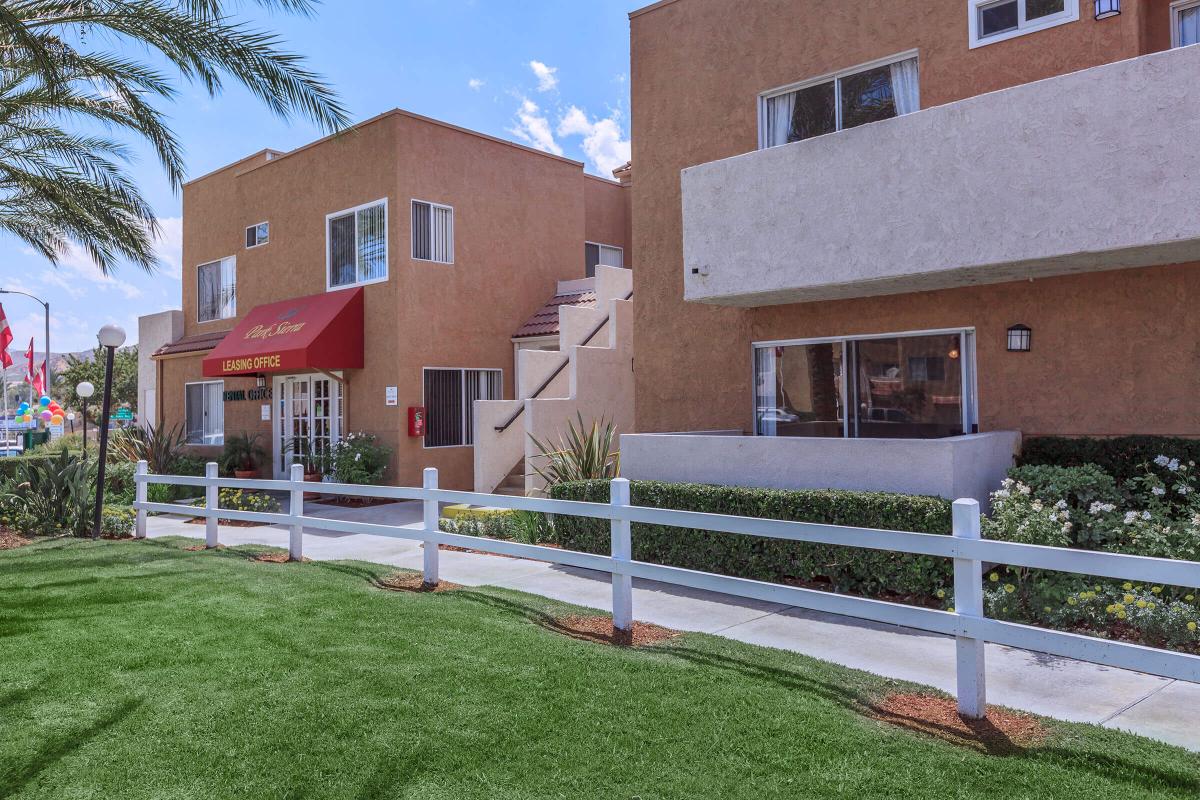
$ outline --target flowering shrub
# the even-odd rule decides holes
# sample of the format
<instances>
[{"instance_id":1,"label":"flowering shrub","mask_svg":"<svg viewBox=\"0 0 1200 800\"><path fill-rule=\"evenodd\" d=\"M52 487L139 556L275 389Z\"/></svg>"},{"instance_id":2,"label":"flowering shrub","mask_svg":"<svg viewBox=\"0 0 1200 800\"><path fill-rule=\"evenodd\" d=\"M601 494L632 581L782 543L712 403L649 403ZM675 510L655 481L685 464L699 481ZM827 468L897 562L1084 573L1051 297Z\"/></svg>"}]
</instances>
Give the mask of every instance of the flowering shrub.
<instances>
[{"instance_id":1,"label":"flowering shrub","mask_svg":"<svg viewBox=\"0 0 1200 800\"><path fill-rule=\"evenodd\" d=\"M230 488L220 488L218 495L218 508L239 511L271 513L279 512L281 508L279 501L267 493ZM202 507L206 504L202 498L192 502L193 506Z\"/></svg>"},{"instance_id":2,"label":"flowering shrub","mask_svg":"<svg viewBox=\"0 0 1200 800\"><path fill-rule=\"evenodd\" d=\"M378 443L375 434L361 433L350 433L333 447L332 462L334 478L337 483L362 484L377 484L381 482L391 456L391 449Z\"/></svg>"}]
</instances>

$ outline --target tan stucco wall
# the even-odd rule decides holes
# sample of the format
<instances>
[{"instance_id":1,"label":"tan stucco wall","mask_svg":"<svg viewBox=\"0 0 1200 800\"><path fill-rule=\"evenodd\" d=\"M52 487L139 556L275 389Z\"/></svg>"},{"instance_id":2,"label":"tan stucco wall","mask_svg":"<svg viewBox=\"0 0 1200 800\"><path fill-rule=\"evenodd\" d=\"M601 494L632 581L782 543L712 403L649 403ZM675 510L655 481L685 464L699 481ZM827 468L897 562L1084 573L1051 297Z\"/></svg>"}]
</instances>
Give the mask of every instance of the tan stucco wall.
<instances>
[{"instance_id":1,"label":"tan stucco wall","mask_svg":"<svg viewBox=\"0 0 1200 800\"><path fill-rule=\"evenodd\" d=\"M184 187L183 305L188 334L211 328L230 329L235 320L196 324L196 265L236 254L239 316L264 303L325 291L325 215L387 197L389 280L365 287L365 368L346 372L346 431L372 431L394 450L389 481L419 486L423 467L439 467L443 486L472 487L472 448L424 449L421 440L407 437L407 407L423 404L422 367L502 368L506 398L514 395L512 335L533 308L554 292L557 280L582 277L588 180L580 163L548 155L403 112L390 112L346 133L268 161L260 158L247 168L222 170ZM411 199L454 206L455 264L449 265L411 259ZM226 403L226 432L269 427L258 419L260 402ZM271 222L270 244L249 250L244 247L244 228L263 221ZM594 210L598 215L622 219L622 195L605 192ZM189 359L168 369L198 377L200 359ZM182 415L182 399L164 398L166 413ZM398 406L385 406L385 386L398 386ZM163 383L181 383L173 373Z\"/></svg>"},{"instance_id":2,"label":"tan stucco wall","mask_svg":"<svg viewBox=\"0 0 1200 800\"><path fill-rule=\"evenodd\" d=\"M1195 397L1200 381L1194 370L1199 329L1187 306L1200 290L1200 265L1152 268L925 293L744 310L703 306L683 302L680 172L683 168L751 151L757 144L757 95L765 90L915 48L920 58L923 108L1163 48L1162 35L1149 15L1166 13L1167 2L1128 3L1120 17L1095 22L1088 2L1082 2L1080 21L973 50L967 49L966 4L960 0L854 3L820 0L801 5L783 0L731 4L722 0L676 0L631 18L634 245L639 255L635 278L636 417L639 431L664 431L751 428L752 404L751 341L969 325L977 327L981 429L1012 428L1030 434L1200 433ZM1033 352L1024 355L1004 352L1004 329L1019 321L1034 328Z\"/></svg>"},{"instance_id":3,"label":"tan stucco wall","mask_svg":"<svg viewBox=\"0 0 1200 800\"><path fill-rule=\"evenodd\" d=\"M592 176L586 176L584 183L584 193L586 218L585 233L587 241L622 247L624 251L624 266L631 267L635 264L633 256L631 218L631 187Z\"/></svg>"}]
</instances>

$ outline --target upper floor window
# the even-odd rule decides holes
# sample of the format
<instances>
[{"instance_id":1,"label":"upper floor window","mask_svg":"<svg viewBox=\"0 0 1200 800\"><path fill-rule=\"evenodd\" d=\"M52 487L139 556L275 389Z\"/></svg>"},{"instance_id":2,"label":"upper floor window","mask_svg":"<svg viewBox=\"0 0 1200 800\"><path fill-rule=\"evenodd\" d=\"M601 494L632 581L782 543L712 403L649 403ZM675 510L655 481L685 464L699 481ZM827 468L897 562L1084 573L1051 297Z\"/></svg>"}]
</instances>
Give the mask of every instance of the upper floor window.
<instances>
[{"instance_id":1,"label":"upper floor window","mask_svg":"<svg viewBox=\"0 0 1200 800\"><path fill-rule=\"evenodd\" d=\"M412 200L412 255L414 259L450 264L454 263L454 209L450 206L416 200Z\"/></svg>"},{"instance_id":2,"label":"upper floor window","mask_svg":"<svg viewBox=\"0 0 1200 800\"><path fill-rule=\"evenodd\" d=\"M250 226L246 228L246 248L251 248L263 245L269 243L269 222L264 222Z\"/></svg>"},{"instance_id":3,"label":"upper floor window","mask_svg":"<svg viewBox=\"0 0 1200 800\"><path fill-rule=\"evenodd\" d=\"M386 280L388 276L387 253L387 201L384 199L327 216L328 274L327 288L331 289L370 283Z\"/></svg>"},{"instance_id":4,"label":"upper floor window","mask_svg":"<svg viewBox=\"0 0 1200 800\"><path fill-rule=\"evenodd\" d=\"M1178 0L1171 5L1172 21L1172 46L1177 47L1200 44L1200 0Z\"/></svg>"},{"instance_id":5,"label":"upper floor window","mask_svg":"<svg viewBox=\"0 0 1200 800\"><path fill-rule=\"evenodd\" d=\"M969 42L971 49L1051 27L1079 20L1079 0L968 0L968 16Z\"/></svg>"},{"instance_id":6,"label":"upper floor window","mask_svg":"<svg viewBox=\"0 0 1200 800\"><path fill-rule=\"evenodd\" d=\"M608 266L621 268L624 266L623 259L623 249L615 246L589 242L585 242L585 275L590 278L595 276L597 266Z\"/></svg>"},{"instance_id":7,"label":"upper floor window","mask_svg":"<svg viewBox=\"0 0 1200 800\"><path fill-rule=\"evenodd\" d=\"M760 97L760 147L773 147L917 111L920 106L918 60L913 52L767 92Z\"/></svg>"},{"instance_id":8,"label":"upper floor window","mask_svg":"<svg viewBox=\"0 0 1200 800\"><path fill-rule=\"evenodd\" d=\"M200 265L197 269L197 322L203 322L236 317L236 261L234 257L228 257L220 260Z\"/></svg>"}]
</instances>

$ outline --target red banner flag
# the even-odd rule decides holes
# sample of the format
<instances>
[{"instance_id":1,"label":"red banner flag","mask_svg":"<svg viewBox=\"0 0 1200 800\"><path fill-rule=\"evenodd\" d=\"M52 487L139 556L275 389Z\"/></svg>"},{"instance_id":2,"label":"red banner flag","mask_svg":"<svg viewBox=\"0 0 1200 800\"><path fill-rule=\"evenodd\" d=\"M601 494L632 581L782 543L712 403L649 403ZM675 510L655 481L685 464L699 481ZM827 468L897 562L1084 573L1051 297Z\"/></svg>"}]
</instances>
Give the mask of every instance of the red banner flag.
<instances>
[{"instance_id":1,"label":"red banner flag","mask_svg":"<svg viewBox=\"0 0 1200 800\"><path fill-rule=\"evenodd\" d=\"M27 362L27 366L25 378L25 382L32 384L34 379L34 341L31 336L29 347L26 353Z\"/></svg>"},{"instance_id":2,"label":"red banner flag","mask_svg":"<svg viewBox=\"0 0 1200 800\"><path fill-rule=\"evenodd\" d=\"M12 366L14 362L11 356L8 352L8 347L14 339L13 335L5 314L3 308L2 304L0 304L0 368L6 369Z\"/></svg>"},{"instance_id":3,"label":"red banner flag","mask_svg":"<svg viewBox=\"0 0 1200 800\"><path fill-rule=\"evenodd\" d=\"M46 395L46 363L44 360L40 369L32 381L32 385L35 395L39 396Z\"/></svg>"}]
</instances>

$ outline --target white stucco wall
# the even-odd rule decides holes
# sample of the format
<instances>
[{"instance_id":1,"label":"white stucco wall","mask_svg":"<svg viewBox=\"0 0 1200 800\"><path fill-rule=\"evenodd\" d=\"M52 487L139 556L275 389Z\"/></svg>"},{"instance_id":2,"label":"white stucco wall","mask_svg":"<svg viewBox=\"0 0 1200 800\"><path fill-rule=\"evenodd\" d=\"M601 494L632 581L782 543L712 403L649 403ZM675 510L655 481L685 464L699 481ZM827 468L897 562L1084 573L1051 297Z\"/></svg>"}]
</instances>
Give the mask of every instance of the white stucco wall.
<instances>
[{"instance_id":1,"label":"white stucco wall","mask_svg":"<svg viewBox=\"0 0 1200 800\"><path fill-rule=\"evenodd\" d=\"M138 387L136 415L140 424L145 425L154 421L155 409L148 407L147 392L157 393L157 375L156 364L150 357L159 347L179 339L183 334L183 314L181 310L174 309L139 317L138 324Z\"/></svg>"},{"instance_id":2,"label":"white stucco wall","mask_svg":"<svg viewBox=\"0 0 1200 800\"><path fill-rule=\"evenodd\" d=\"M1020 447L1020 434L1009 430L938 439L853 439L675 434L628 434L620 436L622 475L633 480L655 480L788 489L840 489L895 492L940 496L949 499L976 498L986 510L989 493L998 488Z\"/></svg>"},{"instance_id":3,"label":"white stucco wall","mask_svg":"<svg viewBox=\"0 0 1200 800\"><path fill-rule=\"evenodd\" d=\"M682 172L685 298L689 300L748 306L917 291L1069 273L1200 260L1200 46L1153 54L987 94L873 124L686 169Z\"/></svg>"}]
</instances>

